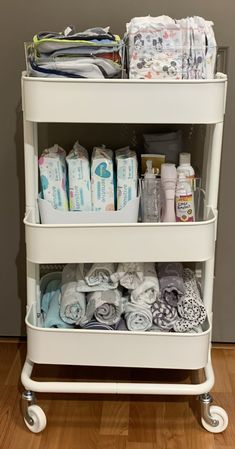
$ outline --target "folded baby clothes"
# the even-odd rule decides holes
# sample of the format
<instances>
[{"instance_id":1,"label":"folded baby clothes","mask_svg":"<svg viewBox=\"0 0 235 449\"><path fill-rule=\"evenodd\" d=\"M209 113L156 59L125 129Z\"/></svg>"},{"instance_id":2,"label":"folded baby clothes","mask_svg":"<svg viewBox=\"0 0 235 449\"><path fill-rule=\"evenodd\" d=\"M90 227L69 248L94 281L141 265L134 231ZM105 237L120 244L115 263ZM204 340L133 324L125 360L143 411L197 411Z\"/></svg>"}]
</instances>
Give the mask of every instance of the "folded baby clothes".
<instances>
[{"instance_id":1,"label":"folded baby clothes","mask_svg":"<svg viewBox=\"0 0 235 449\"><path fill-rule=\"evenodd\" d=\"M153 304L151 309L153 317L153 323L160 328L160 329L169 331L170 330L174 328L174 324L176 323L179 318L178 316L177 309L166 303L166 301L158 301Z\"/></svg>"},{"instance_id":2,"label":"folded baby clothes","mask_svg":"<svg viewBox=\"0 0 235 449\"><path fill-rule=\"evenodd\" d=\"M160 288L161 294L161 299L163 300L171 306L176 306L179 300L182 296L184 294L185 290L183 279L183 265L178 262L169 262L165 263L157 263L157 270Z\"/></svg>"},{"instance_id":3,"label":"folded baby clothes","mask_svg":"<svg viewBox=\"0 0 235 449\"><path fill-rule=\"evenodd\" d=\"M149 307L159 298L160 294L159 284L155 267L154 263L150 262L151 263L144 263L144 278L143 282L138 285L135 289L130 291L131 297L131 302L134 304L141 305Z\"/></svg>"},{"instance_id":4,"label":"folded baby clothes","mask_svg":"<svg viewBox=\"0 0 235 449\"><path fill-rule=\"evenodd\" d=\"M41 32L34 36L33 40L33 44L27 46L27 65L30 76L59 77L88 78L112 78L121 77L122 69L122 57L120 37L109 32L109 28L94 28L86 30L83 32L77 32L74 26L70 26L61 32Z\"/></svg>"},{"instance_id":5,"label":"folded baby clothes","mask_svg":"<svg viewBox=\"0 0 235 449\"><path fill-rule=\"evenodd\" d=\"M98 322L107 324L108 325L113 325L119 322L124 309L121 292L116 289L115 290L101 291L92 292L87 294L87 301L86 316L84 321L90 321L94 317Z\"/></svg>"},{"instance_id":6,"label":"folded baby clothes","mask_svg":"<svg viewBox=\"0 0 235 449\"><path fill-rule=\"evenodd\" d=\"M136 288L143 282L144 278L144 263L142 262L125 262L123 263L119 263L117 269L117 271L111 275L111 280L114 282L120 282L120 285L126 288L127 289L132 290Z\"/></svg>"},{"instance_id":7,"label":"folded baby clothes","mask_svg":"<svg viewBox=\"0 0 235 449\"><path fill-rule=\"evenodd\" d=\"M79 324L83 319L85 315L86 307L86 303L85 294L81 292L77 291L76 270L77 267L76 264L67 264L62 273L61 299L60 308L60 315L63 321L70 324Z\"/></svg>"},{"instance_id":8,"label":"folded baby clothes","mask_svg":"<svg viewBox=\"0 0 235 449\"><path fill-rule=\"evenodd\" d=\"M140 305L134 304L130 302L126 304L125 309L125 318L127 327L129 331L146 331L151 327L153 323L152 318L152 314L150 309L142 305Z\"/></svg>"},{"instance_id":9,"label":"folded baby clothes","mask_svg":"<svg viewBox=\"0 0 235 449\"><path fill-rule=\"evenodd\" d=\"M177 306L178 314L180 318L174 324L174 330L177 332L186 332L202 324L206 319L206 310L204 305L201 299L195 276L192 270L186 267L183 271L183 277L185 289L185 293L179 301L178 300Z\"/></svg>"},{"instance_id":10,"label":"folded baby clothes","mask_svg":"<svg viewBox=\"0 0 235 449\"><path fill-rule=\"evenodd\" d=\"M56 144L52 147L48 149L45 149L39 159L39 164L40 178L42 189L43 198L52 204L55 209L68 210L67 186L67 182L66 165L65 158L66 154L65 151Z\"/></svg>"},{"instance_id":11,"label":"folded baby clothes","mask_svg":"<svg viewBox=\"0 0 235 449\"><path fill-rule=\"evenodd\" d=\"M69 189L69 202L71 211L91 211L91 189L90 172L90 168L88 154L87 150L78 143L80 142L76 142L73 147L66 159L68 167Z\"/></svg>"}]
</instances>

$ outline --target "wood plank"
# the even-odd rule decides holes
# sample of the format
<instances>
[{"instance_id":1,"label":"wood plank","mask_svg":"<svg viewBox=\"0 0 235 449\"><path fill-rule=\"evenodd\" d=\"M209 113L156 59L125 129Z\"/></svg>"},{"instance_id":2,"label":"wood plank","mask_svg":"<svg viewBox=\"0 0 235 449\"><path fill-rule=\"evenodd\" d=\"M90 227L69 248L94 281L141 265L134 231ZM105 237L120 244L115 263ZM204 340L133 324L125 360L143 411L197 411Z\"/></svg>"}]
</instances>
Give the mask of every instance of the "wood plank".
<instances>
[{"instance_id":1,"label":"wood plank","mask_svg":"<svg viewBox=\"0 0 235 449\"><path fill-rule=\"evenodd\" d=\"M122 436L124 435L128 435L129 417L129 401L125 400L118 400L114 401L103 401L101 424L100 431L100 435L118 435Z\"/></svg>"},{"instance_id":2,"label":"wood plank","mask_svg":"<svg viewBox=\"0 0 235 449\"><path fill-rule=\"evenodd\" d=\"M229 416L229 426L223 434L212 434L203 429L200 423L200 404L194 396L118 396L94 395L37 394L38 403L45 411L48 422L46 429L41 434L33 434L26 427L23 420L20 404L22 387L20 383L20 374L25 357L26 345L21 342L9 343L5 341L0 343L0 449L7 449L62 449L179 449L235 449L235 349L227 348L221 348L213 349L212 356L216 382L213 392L214 404L225 408ZM78 379L88 376L91 381L93 377L121 378L131 382L135 380L144 381L146 377L150 382L155 379L173 381L174 377L180 382L190 378L189 373L168 371L161 370L156 372L145 370L105 370L97 369L90 370L77 367L56 366L52 368L47 366L38 366L35 371L37 379L47 380L49 375L51 380Z\"/></svg>"}]
</instances>

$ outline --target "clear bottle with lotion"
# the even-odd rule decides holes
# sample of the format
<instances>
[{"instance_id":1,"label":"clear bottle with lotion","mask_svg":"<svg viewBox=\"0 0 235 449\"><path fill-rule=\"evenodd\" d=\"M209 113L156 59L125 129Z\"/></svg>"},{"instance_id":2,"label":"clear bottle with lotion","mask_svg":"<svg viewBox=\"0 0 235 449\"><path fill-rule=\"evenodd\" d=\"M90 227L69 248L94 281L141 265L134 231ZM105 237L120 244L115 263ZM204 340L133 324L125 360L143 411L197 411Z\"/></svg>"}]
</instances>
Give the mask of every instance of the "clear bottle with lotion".
<instances>
[{"instance_id":1,"label":"clear bottle with lotion","mask_svg":"<svg viewBox=\"0 0 235 449\"><path fill-rule=\"evenodd\" d=\"M153 169L151 160L147 160L146 163L147 168L144 177L142 185L143 189L142 196L142 204L143 222L160 222L160 188L159 179L157 179Z\"/></svg>"},{"instance_id":2,"label":"clear bottle with lotion","mask_svg":"<svg viewBox=\"0 0 235 449\"><path fill-rule=\"evenodd\" d=\"M195 221L195 217L194 198L191 184L189 180L188 180L183 172L180 172L178 178L176 189L176 222L191 222Z\"/></svg>"}]
</instances>

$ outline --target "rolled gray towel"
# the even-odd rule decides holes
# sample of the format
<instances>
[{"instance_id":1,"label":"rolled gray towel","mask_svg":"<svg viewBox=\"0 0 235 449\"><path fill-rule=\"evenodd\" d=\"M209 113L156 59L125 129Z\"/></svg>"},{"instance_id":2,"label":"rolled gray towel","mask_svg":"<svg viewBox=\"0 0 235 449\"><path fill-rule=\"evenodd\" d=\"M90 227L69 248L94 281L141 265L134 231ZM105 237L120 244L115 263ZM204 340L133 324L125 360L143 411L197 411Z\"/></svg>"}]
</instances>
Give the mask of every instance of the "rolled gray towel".
<instances>
[{"instance_id":1,"label":"rolled gray towel","mask_svg":"<svg viewBox=\"0 0 235 449\"><path fill-rule=\"evenodd\" d=\"M121 292L117 289L113 290L99 291L88 293L87 298L87 304L86 315L84 318L83 322L88 322L94 317L98 322L103 323L109 325L113 325L120 321L121 316L124 310L122 296Z\"/></svg>"},{"instance_id":2,"label":"rolled gray towel","mask_svg":"<svg viewBox=\"0 0 235 449\"><path fill-rule=\"evenodd\" d=\"M183 295L185 291L185 288L183 280L183 265L178 262L169 262L165 263L157 263L157 270L159 282L161 293L161 298L165 301L171 306L177 306L178 301Z\"/></svg>"}]
</instances>

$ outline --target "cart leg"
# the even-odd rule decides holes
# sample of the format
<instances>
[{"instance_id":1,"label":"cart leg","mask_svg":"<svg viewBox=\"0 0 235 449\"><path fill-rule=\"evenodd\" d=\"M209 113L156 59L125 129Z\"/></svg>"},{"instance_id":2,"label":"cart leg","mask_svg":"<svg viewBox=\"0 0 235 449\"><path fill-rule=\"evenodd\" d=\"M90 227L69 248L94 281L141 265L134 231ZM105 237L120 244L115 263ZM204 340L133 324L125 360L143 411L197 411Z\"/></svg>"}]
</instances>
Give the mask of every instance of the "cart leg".
<instances>
[{"instance_id":1,"label":"cart leg","mask_svg":"<svg viewBox=\"0 0 235 449\"><path fill-rule=\"evenodd\" d=\"M218 433L222 432L227 428L228 422L228 416L226 412L222 407L211 405L213 401L212 397L209 393L205 393L200 396L201 406L201 421L204 428L210 432L214 433Z\"/></svg>"},{"instance_id":2,"label":"cart leg","mask_svg":"<svg viewBox=\"0 0 235 449\"><path fill-rule=\"evenodd\" d=\"M22 397L22 408L23 416L25 420L29 425L33 425L34 422L33 421L32 417L29 415L28 410L30 405L34 405L36 403L35 394L32 392L27 390L23 392Z\"/></svg>"},{"instance_id":3,"label":"cart leg","mask_svg":"<svg viewBox=\"0 0 235 449\"><path fill-rule=\"evenodd\" d=\"M43 410L39 406L35 404L35 396L33 392L29 390L26 390L22 395L22 403L23 415L25 423L27 427L30 431L34 433L38 433L42 431L46 426L46 416Z\"/></svg>"},{"instance_id":4,"label":"cart leg","mask_svg":"<svg viewBox=\"0 0 235 449\"><path fill-rule=\"evenodd\" d=\"M201 415L205 422L209 425L213 427L219 426L217 425L219 424L218 420L214 419L213 418L210 413L210 405L212 404L213 400L212 396L208 393L207 393L200 395L201 409Z\"/></svg>"}]
</instances>

